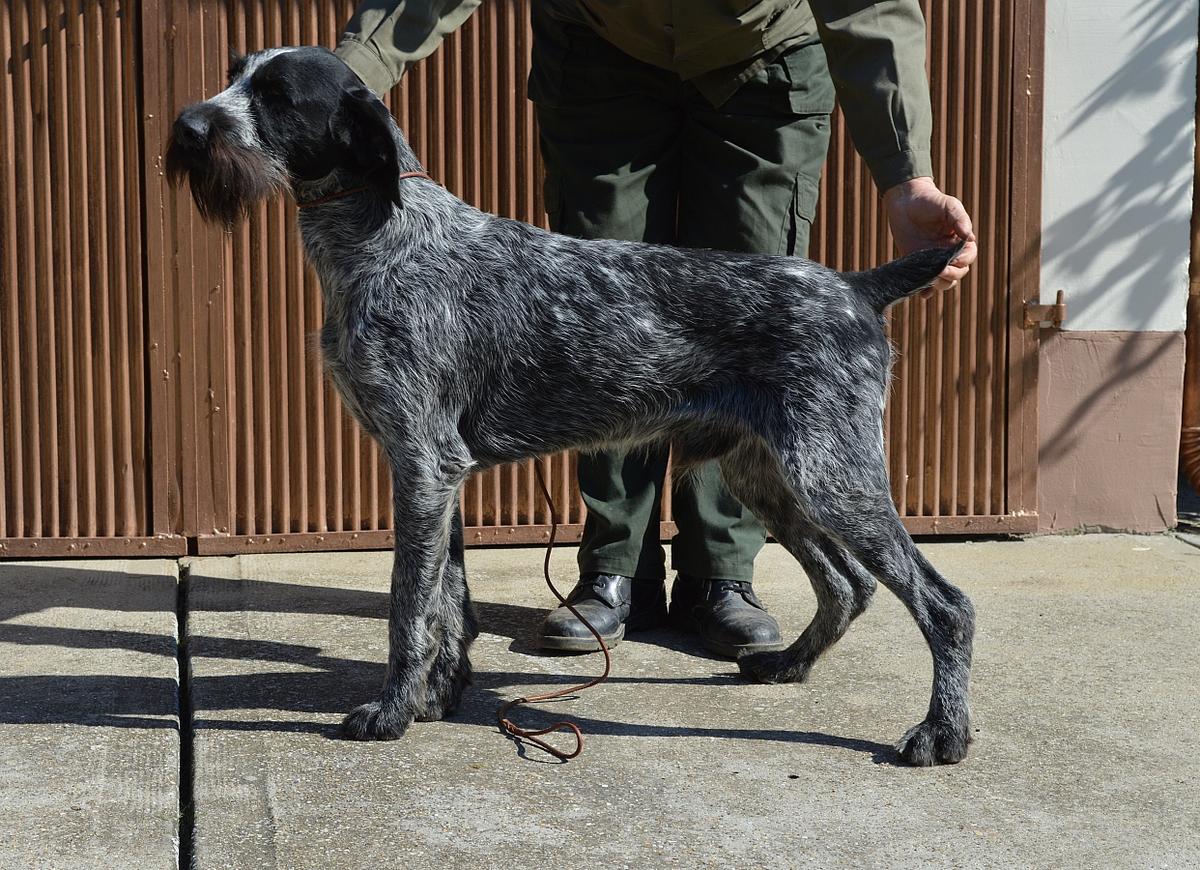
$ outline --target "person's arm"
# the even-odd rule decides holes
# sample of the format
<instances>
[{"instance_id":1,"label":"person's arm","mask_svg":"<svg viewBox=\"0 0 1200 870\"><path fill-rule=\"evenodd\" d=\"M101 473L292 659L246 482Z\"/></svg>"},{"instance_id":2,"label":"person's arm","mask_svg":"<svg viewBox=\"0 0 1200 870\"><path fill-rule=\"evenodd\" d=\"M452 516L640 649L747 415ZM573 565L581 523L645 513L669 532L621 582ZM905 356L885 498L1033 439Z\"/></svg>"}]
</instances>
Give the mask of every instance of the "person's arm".
<instances>
[{"instance_id":1,"label":"person's arm","mask_svg":"<svg viewBox=\"0 0 1200 870\"><path fill-rule=\"evenodd\" d=\"M966 240L966 247L940 277L933 289L946 289L964 277L978 253L970 217L960 201L941 192L932 178L931 147L932 113L925 67L926 30L920 0L810 0L841 106L855 146L869 168L881 194L896 244L902 253Z\"/></svg>"},{"instance_id":2,"label":"person's arm","mask_svg":"<svg viewBox=\"0 0 1200 870\"><path fill-rule=\"evenodd\" d=\"M363 0L348 24L335 53L376 93L383 94L396 84L410 66L432 53L446 36L458 28L481 4L482 0Z\"/></svg>"},{"instance_id":3,"label":"person's arm","mask_svg":"<svg viewBox=\"0 0 1200 870\"><path fill-rule=\"evenodd\" d=\"M929 88L925 70L926 29L919 0L810 0L839 100L855 147L868 165L880 192L912 178L932 175L930 152L932 117Z\"/></svg>"}]
</instances>

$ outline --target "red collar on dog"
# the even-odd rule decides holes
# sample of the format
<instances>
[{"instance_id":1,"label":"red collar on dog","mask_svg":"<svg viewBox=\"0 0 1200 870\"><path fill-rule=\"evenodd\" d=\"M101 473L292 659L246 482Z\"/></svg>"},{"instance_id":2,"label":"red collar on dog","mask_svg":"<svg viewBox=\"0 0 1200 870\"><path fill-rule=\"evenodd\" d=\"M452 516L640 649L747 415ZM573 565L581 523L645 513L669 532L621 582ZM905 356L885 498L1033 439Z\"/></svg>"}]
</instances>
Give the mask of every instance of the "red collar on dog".
<instances>
[{"instance_id":1,"label":"red collar on dog","mask_svg":"<svg viewBox=\"0 0 1200 870\"><path fill-rule=\"evenodd\" d=\"M365 186L342 190L316 199L303 202L297 202L298 208L305 208L320 205L341 198L367 191L369 188ZM423 178L429 180L433 180L429 175L423 172L407 172L399 174L398 179L413 178Z\"/></svg>"}]
</instances>

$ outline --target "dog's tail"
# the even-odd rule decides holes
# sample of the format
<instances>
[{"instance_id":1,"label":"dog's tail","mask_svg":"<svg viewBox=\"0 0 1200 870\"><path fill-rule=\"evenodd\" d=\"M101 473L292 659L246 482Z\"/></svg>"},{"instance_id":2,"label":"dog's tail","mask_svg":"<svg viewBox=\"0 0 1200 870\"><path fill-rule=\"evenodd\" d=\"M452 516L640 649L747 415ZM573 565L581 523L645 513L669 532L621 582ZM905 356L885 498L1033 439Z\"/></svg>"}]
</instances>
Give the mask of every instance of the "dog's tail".
<instances>
[{"instance_id":1,"label":"dog's tail","mask_svg":"<svg viewBox=\"0 0 1200 870\"><path fill-rule=\"evenodd\" d=\"M937 277L964 247L965 241L954 246L922 250L900 258L868 271L848 273L843 276L847 282L861 293L881 312L899 300L929 287Z\"/></svg>"}]
</instances>

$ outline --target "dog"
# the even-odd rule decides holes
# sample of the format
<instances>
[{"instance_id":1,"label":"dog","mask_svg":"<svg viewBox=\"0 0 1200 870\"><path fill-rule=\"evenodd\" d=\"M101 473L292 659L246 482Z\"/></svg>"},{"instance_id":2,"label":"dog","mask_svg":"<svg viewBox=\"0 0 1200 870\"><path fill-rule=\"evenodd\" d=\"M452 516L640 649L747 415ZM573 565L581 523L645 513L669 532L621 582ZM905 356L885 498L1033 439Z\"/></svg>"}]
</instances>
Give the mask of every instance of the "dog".
<instances>
[{"instance_id":1,"label":"dog","mask_svg":"<svg viewBox=\"0 0 1200 870\"><path fill-rule=\"evenodd\" d=\"M347 408L383 449L393 473L396 537L390 596L388 665L381 696L346 715L342 733L354 739L395 739L415 720L437 720L453 712L472 674L467 651L477 632L465 578L458 492L471 472L565 449L670 442L677 470L718 458L726 484L801 564L817 594L817 611L799 639L784 651L748 654L737 661L744 676L767 683L798 682L869 604L878 579L906 604L930 646L935 672L929 711L896 745L902 759L916 765L958 762L970 743L968 685L974 629L974 606L915 548L890 499L881 423L892 362L883 314L890 304L930 286L960 248L921 251L866 272L839 273L804 259L572 238L480 212L427 178L388 110L336 56L322 48L267 49L234 60L225 91L182 110L172 128L165 159L169 179L188 182L202 217L230 225L263 198L288 190L297 199L303 247L321 282L326 315L319 339L325 365Z\"/></svg>"}]
</instances>

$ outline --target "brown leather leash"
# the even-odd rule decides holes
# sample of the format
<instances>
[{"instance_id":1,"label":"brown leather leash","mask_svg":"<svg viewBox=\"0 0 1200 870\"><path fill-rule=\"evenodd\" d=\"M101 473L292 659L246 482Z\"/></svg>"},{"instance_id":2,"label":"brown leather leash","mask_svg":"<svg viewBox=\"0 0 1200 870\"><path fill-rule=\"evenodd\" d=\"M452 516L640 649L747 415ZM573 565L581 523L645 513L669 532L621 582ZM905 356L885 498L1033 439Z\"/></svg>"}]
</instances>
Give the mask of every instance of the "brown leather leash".
<instances>
[{"instance_id":1,"label":"brown leather leash","mask_svg":"<svg viewBox=\"0 0 1200 870\"><path fill-rule=\"evenodd\" d=\"M497 712L498 724L503 732L518 742L526 741L537 746L549 754L563 761L574 758L582 753L584 746L583 733L577 724L566 720L557 722L543 729L534 730L521 728L508 717L509 710L519 705L556 699L596 686L608 678L611 668L611 654L601 635L558 591L550 577L550 563L558 526L556 510L543 476L541 465L535 461L535 468L537 479L551 516L551 529L544 562L544 577L552 593L591 633L596 639L604 656L605 663L603 673L587 682L551 692L517 698L502 705ZM557 731L568 731L574 734L576 741L575 749L570 752L565 752L539 738Z\"/></svg>"}]
</instances>

